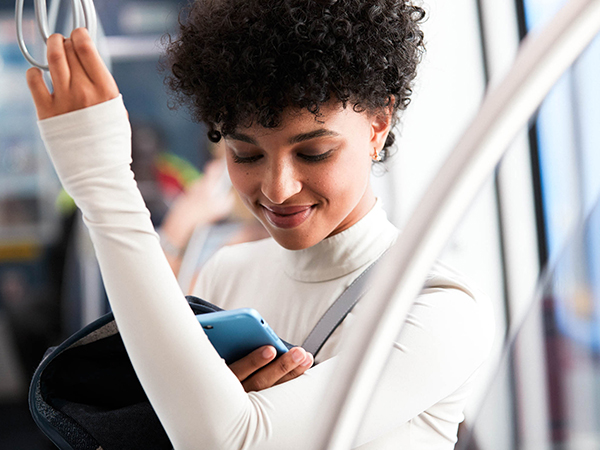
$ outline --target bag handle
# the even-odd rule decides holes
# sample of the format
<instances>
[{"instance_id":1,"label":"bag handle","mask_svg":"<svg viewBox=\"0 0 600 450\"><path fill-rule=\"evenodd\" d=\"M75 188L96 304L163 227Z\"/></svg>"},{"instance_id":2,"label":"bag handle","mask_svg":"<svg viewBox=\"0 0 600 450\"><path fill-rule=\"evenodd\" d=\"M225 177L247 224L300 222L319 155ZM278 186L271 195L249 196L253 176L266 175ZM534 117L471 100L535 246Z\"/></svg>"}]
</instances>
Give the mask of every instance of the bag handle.
<instances>
[{"instance_id":1,"label":"bag handle","mask_svg":"<svg viewBox=\"0 0 600 450\"><path fill-rule=\"evenodd\" d=\"M357 303L371 287L368 275L380 260L384 253L369 266L348 286L329 308L317 323L305 340L301 346L315 357L331 335Z\"/></svg>"}]
</instances>

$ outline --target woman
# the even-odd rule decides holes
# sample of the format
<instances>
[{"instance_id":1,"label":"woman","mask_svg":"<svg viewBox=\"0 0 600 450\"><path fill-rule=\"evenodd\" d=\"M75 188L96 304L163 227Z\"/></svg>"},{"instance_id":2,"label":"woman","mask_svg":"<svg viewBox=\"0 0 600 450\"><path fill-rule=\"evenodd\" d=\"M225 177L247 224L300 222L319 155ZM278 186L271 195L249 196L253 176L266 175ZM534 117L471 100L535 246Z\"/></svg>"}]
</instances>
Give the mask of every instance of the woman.
<instances>
[{"instance_id":1,"label":"woman","mask_svg":"<svg viewBox=\"0 0 600 450\"><path fill-rule=\"evenodd\" d=\"M424 11L403 0L301 0L202 0L194 3L177 39L169 45L170 87L190 105L195 118L208 124L210 140L225 139L230 180L246 205L270 232L271 239L222 249L204 268L194 293L225 308L256 307L281 337L292 342L301 342L324 311L358 275L392 245L397 235L371 190L369 178L372 162L385 158L393 141L392 127L399 111L408 106L411 83L422 51L422 34L418 27ZM310 369L313 357L297 347L275 361L271 348L264 348L227 367L212 348L187 305L165 259L129 168L129 124L117 86L98 56L85 30L77 29L68 40L54 34L48 42L48 58L55 91L50 95L38 70L28 70L28 81L39 115L41 133L61 179L82 210L94 243L110 301L128 352L142 384L175 448L227 449L232 448L313 449L314 418L324 406L320 401L329 383L335 382L336 357L353 320L350 315L318 354L320 364ZM432 272L393 348L391 358L354 444L360 449L452 449L472 381L489 350L492 334L490 309L485 298L471 290L456 274L438 265Z\"/></svg>"}]
</instances>

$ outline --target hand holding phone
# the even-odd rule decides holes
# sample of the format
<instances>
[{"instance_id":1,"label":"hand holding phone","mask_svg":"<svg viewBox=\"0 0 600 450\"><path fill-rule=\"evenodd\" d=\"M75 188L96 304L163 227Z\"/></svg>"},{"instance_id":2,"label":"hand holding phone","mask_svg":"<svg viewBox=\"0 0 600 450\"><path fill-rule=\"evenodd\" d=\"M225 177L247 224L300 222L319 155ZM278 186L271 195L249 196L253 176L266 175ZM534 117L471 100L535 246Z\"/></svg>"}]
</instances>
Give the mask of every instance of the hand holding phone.
<instances>
[{"instance_id":1,"label":"hand holding phone","mask_svg":"<svg viewBox=\"0 0 600 450\"><path fill-rule=\"evenodd\" d=\"M202 314L196 316L203 328L209 339L221 357L229 364L239 360L258 348L267 345L273 346L279 356L287 352L288 348L263 319L257 311L251 308L238 309Z\"/></svg>"}]
</instances>

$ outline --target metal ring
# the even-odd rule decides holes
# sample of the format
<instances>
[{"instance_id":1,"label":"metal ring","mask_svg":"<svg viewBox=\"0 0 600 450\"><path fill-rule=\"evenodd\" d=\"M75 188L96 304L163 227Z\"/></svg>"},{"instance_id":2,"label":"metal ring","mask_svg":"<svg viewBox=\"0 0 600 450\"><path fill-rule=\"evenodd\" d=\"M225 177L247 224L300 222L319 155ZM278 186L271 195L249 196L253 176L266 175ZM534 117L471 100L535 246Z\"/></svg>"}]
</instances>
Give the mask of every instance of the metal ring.
<instances>
[{"instance_id":1,"label":"metal ring","mask_svg":"<svg viewBox=\"0 0 600 450\"><path fill-rule=\"evenodd\" d=\"M90 35L94 41L97 25L97 18L94 5L92 0L72 0L73 29L78 28L82 25L87 28ZM15 15L17 38L17 42L22 53L25 58L31 65L43 70L49 71L48 65L41 63L31 56L27 48L23 34L23 18L24 0L16 0ZM44 43L47 43L50 33L48 22L46 0L34 0L35 19ZM83 14L83 24L80 22ZM53 0L57 3L61 0Z\"/></svg>"},{"instance_id":2,"label":"metal ring","mask_svg":"<svg viewBox=\"0 0 600 450\"><path fill-rule=\"evenodd\" d=\"M24 0L16 0L15 17L16 23L17 41L20 49L22 53L25 58L30 64L43 70L49 70L48 66L38 62L32 57L27 48L24 40L23 31L23 12Z\"/></svg>"}]
</instances>

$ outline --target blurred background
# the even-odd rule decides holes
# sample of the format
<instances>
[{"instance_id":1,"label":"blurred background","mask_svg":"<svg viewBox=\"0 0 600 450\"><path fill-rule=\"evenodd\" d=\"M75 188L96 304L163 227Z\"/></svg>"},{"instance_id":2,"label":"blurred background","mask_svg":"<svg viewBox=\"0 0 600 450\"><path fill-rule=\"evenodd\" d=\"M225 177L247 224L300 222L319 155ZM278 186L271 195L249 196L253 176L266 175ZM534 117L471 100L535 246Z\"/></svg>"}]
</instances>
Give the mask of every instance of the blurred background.
<instances>
[{"instance_id":1,"label":"blurred background","mask_svg":"<svg viewBox=\"0 0 600 450\"><path fill-rule=\"evenodd\" d=\"M540 449L600 449L600 440L600 130L600 39L596 39L555 87L529 125L516 138L500 167L482 190L440 258L467 275L492 298L496 310L497 334L495 350L467 412L457 448L473 450ZM27 65L16 44L13 1L0 0L0 449L53 449L31 420L26 401L28 383L45 350L109 310L90 242L75 206L61 188L39 140L34 109L24 79ZM219 149L208 143L204 126L193 123L185 110L172 110L158 67L162 36L175 32L181 1L96 0L96 7L102 31L98 44L117 81L131 118L133 133L133 169L156 226L171 234L166 248L183 289L188 291L202 262L224 243L260 238L265 233L233 202L217 211L201 193L210 190L224 196L229 187L220 167L208 169L205 163L219 158ZM493 87L509 69L522 37L536 32L566 3L562 0L428 0L424 5L429 17L424 25L427 51L415 84L413 101L399 125L397 151L384 168L374 169L373 182L392 221L402 229L424 190L476 112L488 88ZM41 58L43 51L33 20L32 4L26 4L24 27L30 51ZM210 220L180 214L190 204L211 208ZM68 1L58 13L58 30L70 29Z\"/></svg>"}]
</instances>

